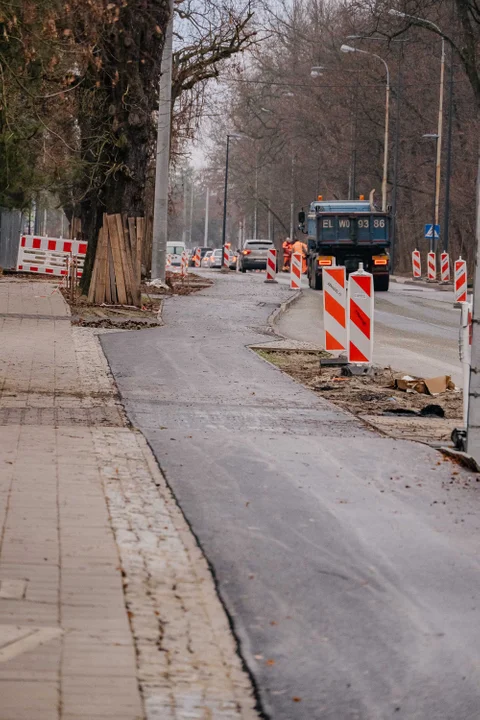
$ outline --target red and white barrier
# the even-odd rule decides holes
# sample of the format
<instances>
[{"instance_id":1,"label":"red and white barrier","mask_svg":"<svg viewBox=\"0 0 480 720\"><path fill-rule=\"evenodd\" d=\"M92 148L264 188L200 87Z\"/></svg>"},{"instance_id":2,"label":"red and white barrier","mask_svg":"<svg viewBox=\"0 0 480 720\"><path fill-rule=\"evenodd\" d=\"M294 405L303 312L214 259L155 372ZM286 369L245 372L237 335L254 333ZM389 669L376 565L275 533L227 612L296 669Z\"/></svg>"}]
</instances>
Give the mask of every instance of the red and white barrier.
<instances>
[{"instance_id":1,"label":"red and white barrier","mask_svg":"<svg viewBox=\"0 0 480 720\"><path fill-rule=\"evenodd\" d=\"M461 255L458 260L455 261L454 293L454 298L456 303L467 302L467 270L466 261L462 260Z\"/></svg>"},{"instance_id":2,"label":"red and white barrier","mask_svg":"<svg viewBox=\"0 0 480 720\"><path fill-rule=\"evenodd\" d=\"M450 263L449 254L446 252L441 252L441 281L446 283L450 282Z\"/></svg>"},{"instance_id":3,"label":"red and white barrier","mask_svg":"<svg viewBox=\"0 0 480 720\"><path fill-rule=\"evenodd\" d=\"M373 275L363 270L363 263L360 263L359 270L349 276L347 305L348 309L347 335L348 357L348 363L371 363L373 356L373 331L374 297Z\"/></svg>"},{"instance_id":4,"label":"red and white barrier","mask_svg":"<svg viewBox=\"0 0 480 720\"><path fill-rule=\"evenodd\" d=\"M347 309L346 274L346 267L338 266L340 267L325 267L322 269L323 289L324 327L325 335L325 350L334 352L347 350L347 325L346 321Z\"/></svg>"},{"instance_id":5,"label":"red and white barrier","mask_svg":"<svg viewBox=\"0 0 480 720\"><path fill-rule=\"evenodd\" d=\"M68 272L67 263L69 258L74 255L77 259L77 278L82 276L84 262L87 250L87 245L86 241L69 240L29 235L23 235L20 239L17 261L16 271L44 274L58 276L67 276Z\"/></svg>"},{"instance_id":6,"label":"red and white barrier","mask_svg":"<svg viewBox=\"0 0 480 720\"><path fill-rule=\"evenodd\" d=\"M181 276L184 277L188 274L188 267L189 259L187 251L183 251L181 257Z\"/></svg>"},{"instance_id":7,"label":"red and white barrier","mask_svg":"<svg viewBox=\"0 0 480 720\"><path fill-rule=\"evenodd\" d=\"M266 277L265 282L272 283L276 283L277 261L277 250L274 248L269 248L267 254L266 273Z\"/></svg>"},{"instance_id":8,"label":"red and white barrier","mask_svg":"<svg viewBox=\"0 0 480 720\"><path fill-rule=\"evenodd\" d=\"M420 251L414 250L412 253L412 259L413 279L417 279L421 278L421 258Z\"/></svg>"},{"instance_id":9,"label":"red and white barrier","mask_svg":"<svg viewBox=\"0 0 480 720\"><path fill-rule=\"evenodd\" d=\"M227 268L229 268L231 255L230 257L230 249L226 246L224 247L223 258L223 266Z\"/></svg>"},{"instance_id":10,"label":"red and white barrier","mask_svg":"<svg viewBox=\"0 0 480 720\"><path fill-rule=\"evenodd\" d=\"M201 266L201 249L197 249L194 256L194 264L196 268L200 268Z\"/></svg>"},{"instance_id":11,"label":"red and white barrier","mask_svg":"<svg viewBox=\"0 0 480 720\"><path fill-rule=\"evenodd\" d=\"M428 264L427 279L430 281L435 281L437 276L436 265L436 254L433 252L428 252Z\"/></svg>"},{"instance_id":12,"label":"red and white barrier","mask_svg":"<svg viewBox=\"0 0 480 720\"><path fill-rule=\"evenodd\" d=\"M292 253L291 260L290 285L290 289L295 290L300 289L301 285L302 267L302 253Z\"/></svg>"}]
</instances>

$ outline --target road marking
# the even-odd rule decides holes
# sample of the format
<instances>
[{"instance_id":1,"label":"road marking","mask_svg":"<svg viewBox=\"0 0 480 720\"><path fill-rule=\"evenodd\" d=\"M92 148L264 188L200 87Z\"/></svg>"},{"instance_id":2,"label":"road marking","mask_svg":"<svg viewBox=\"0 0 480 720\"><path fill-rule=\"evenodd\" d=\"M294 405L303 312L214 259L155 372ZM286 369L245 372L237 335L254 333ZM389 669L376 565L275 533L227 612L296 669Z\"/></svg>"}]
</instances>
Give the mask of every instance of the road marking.
<instances>
[{"instance_id":1,"label":"road marking","mask_svg":"<svg viewBox=\"0 0 480 720\"><path fill-rule=\"evenodd\" d=\"M62 629L55 627L36 627L12 625L0 625L0 663L5 662L44 643L48 642L62 634Z\"/></svg>"}]
</instances>

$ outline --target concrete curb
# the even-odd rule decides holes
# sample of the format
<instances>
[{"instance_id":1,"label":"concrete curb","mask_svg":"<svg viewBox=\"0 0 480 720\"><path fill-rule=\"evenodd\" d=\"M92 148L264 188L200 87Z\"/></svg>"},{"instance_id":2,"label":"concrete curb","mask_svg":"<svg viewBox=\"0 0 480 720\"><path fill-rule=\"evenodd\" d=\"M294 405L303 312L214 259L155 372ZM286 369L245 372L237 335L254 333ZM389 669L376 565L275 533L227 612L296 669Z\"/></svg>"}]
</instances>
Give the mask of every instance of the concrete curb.
<instances>
[{"instance_id":1,"label":"concrete curb","mask_svg":"<svg viewBox=\"0 0 480 720\"><path fill-rule=\"evenodd\" d=\"M391 281L397 284L415 286L420 287L424 287L435 288L441 291L449 291L453 290L453 283L444 284L431 282L427 282L426 280L414 280L411 278L399 276L390 276Z\"/></svg>"},{"instance_id":2,"label":"concrete curb","mask_svg":"<svg viewBox=\"0 0 480 720\"><path fill-rule=\"evenodd\" d=\"M279 333L275 326L279 318L288 310L291 305L299 299L302 295L302 289L294 293L289 299L284 302L270 314L267 320L267 324L274 332L278 337L284 338L284 336Z\"/></svg>"}]
</instances>

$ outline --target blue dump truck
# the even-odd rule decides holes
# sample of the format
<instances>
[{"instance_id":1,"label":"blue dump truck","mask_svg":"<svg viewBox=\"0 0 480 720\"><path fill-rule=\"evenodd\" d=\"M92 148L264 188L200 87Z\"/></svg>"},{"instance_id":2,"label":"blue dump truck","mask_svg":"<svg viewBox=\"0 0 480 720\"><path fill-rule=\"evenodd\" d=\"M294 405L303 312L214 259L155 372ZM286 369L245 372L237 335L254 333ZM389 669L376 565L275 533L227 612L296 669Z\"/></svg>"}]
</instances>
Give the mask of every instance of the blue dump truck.
<instances>
[{"instance_id":1,"label":"blue dump truck","mask_svg":"<svg viewBox=\"0 0 480 720\"><path fill-rule=\"evenodd\" d=\"M373 204L363 199L356 201L325 201L320 195L317 200L311 203L307 214L302 210L299 214L299 227L307 237L307 260L308 276L310 287L317 290L322 290L322 268L334 265L345 265L348 274L357 270L361 261L365 270L374 275L374 290L379 291L387 291L389 287L390 265L389 255L391 218L389 214L376 209Z\"/></svg>"}]
</instances>

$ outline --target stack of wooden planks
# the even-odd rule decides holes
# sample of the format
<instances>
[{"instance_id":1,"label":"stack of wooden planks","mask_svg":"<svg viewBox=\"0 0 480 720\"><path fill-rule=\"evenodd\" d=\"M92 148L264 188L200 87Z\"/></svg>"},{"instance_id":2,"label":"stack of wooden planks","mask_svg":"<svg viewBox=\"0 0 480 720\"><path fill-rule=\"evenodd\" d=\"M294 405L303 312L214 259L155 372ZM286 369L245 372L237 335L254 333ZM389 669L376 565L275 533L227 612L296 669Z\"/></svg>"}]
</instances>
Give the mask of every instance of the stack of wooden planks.
<instances>
[{"instance_id":1,"label":"stack of wooden planks","mask_svg":"<svg viewBox=\"0 0 480 720\"><path fill-rule=\"evenodd\" d=\"M141 303L141 294L140 290L141 276L142 247L145 233L145 221L143 217L127 218L119 214L109 215L105 214L103 218L103 225L99 234L88 298L89 302L96 304L129 305L140 307Z\"/></svg>"}]
</instances>

